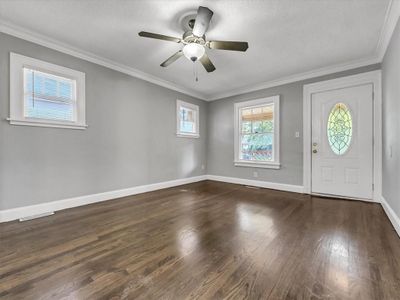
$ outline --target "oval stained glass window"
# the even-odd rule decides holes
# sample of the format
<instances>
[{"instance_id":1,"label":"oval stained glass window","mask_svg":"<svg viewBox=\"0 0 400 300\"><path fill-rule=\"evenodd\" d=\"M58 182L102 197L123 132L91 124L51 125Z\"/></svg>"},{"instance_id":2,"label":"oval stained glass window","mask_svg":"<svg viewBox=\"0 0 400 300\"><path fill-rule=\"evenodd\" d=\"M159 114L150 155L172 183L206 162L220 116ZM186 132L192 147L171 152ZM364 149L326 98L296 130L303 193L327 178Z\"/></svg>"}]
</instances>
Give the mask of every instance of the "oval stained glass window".
<instances>
[{"instance_id":1,"label":"oval stained glass window","mask_svg":"<svg viewBox=\"0 0 400 300\"><path fill-rule=\"evenodd\" d=\"M337 103L332 109L328 117L327 130L328 141L332 151L337 155L343 155L347 151L350 146L352 138L352 133L353 127L352 120L352 116L347 106L343 103Z\"/></svg>"}]
</instances>

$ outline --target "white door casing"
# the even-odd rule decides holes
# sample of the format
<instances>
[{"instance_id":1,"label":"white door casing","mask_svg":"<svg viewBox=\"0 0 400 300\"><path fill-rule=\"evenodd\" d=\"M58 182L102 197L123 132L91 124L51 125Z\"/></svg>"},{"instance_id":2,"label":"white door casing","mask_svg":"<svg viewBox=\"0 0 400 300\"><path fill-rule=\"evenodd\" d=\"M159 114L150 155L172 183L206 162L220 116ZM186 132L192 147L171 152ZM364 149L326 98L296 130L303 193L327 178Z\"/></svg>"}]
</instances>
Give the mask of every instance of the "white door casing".
<instances>
[{"instance_id":1,"label":"white door casing","mask_svg":"<svg viewBox=\"0 0 400 300\"><path fill-rule=\"evenodd\" d=\"M317 109L313 102L316 99L321 98L326 91L325 98L329 98L329 96L339 96L341 90L345 90L346 88L357 87L362 89L357 91L367 93L361 86L365 86L365 89L372 88L372 118L369 119L372 124L373 139L372 154L373 160L372 173L374 188L370 197L370 192L366 191L363 195L353 196L349 198L359 198L372 201L380 202L381 193L382 163L382 138L381 131L382 127L381 112L381 70L374 71L311 84L304 85L303 106L303 183L305 193L318 193L316 190L320 191L321 185L314 185L314 190L312 190L312 153L313 149L312 142L312 109ZM350 152L359 144L364 141L356 140L355 144L352 144L348 150L348 158L355 154ZM352 177L358 175L350 170L347 180L353 182ZM342 196L332 188L328 191L334 196ZM331 102L331 108L328 104L324 105L328 107L323 109L331 111L333 105ZM324 144L323 140L322 147L329 147L328 150L331 151L329 144ZM355 124L354 131L358 130L359 124ZM352 114L354 114L354 109L349 107ZM330 174L320 174L326 177ZM327 190L324 190L321 194L325 194ZM346 102L339 99L337 102ZM362 114L368 114L368 112L362 112ZM366 183L366 178L362 180ZM341 190L346 192L346 188ZM356 123L360 123L358 119ZM369 108L362 108L366 110Z\"/></svg>"},{"instance_id":2,"label":"white door casing","mask_svg":"<svg viewBox=\"0 0 400 300\"><path fill-rule=\"evenodd\" d=\"M311 193L316 194L330 195L360 199L372 199L373 169L373 115L372 84L356 86L321 92L313 94L311 103L312 107L312 174ZM343 132L345 143L340 143L330 146L328 132L328 121L330 114L336 110L341 112L340 115L349 116L348 127L338 124L339 132ZM338 152L337 144L348 145ZM337 122L344 123L339 118Z\"/></svg>"}]
</instances>

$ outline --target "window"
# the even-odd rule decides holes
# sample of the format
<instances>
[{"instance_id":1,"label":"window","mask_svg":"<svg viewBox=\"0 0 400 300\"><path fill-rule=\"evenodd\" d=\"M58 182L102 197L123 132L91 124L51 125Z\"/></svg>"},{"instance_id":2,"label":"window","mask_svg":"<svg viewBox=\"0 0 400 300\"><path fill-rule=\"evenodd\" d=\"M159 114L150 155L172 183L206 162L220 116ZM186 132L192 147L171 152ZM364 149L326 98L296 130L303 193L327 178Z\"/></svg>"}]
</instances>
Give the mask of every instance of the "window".
<instances>
[{"instance_id":1,"label":"window","mask_svg":"<svg viewBox=\"0 0 400 300\"><path fill-rule=\"evenodd\" d=\"M235 165L239 166L256 167L280 169L279 152L279 96L274 96L266 98L243 102L235 104Z\"/></svg>"},{"instance_id":2,"label":"window","mask_svg":"<svg viewBox=\"0 0 400 300\"><path fill-rule=\"evenodd\" d=\"M87 127L85 121L85 74L74 70L59 66L35 59L17 54L11 52L10 57L10 124L17 125L23 125L53 127L83 129Z\"/></svg>"},{"instance_id":3,"label":"window","mask_svg":"<svg viewBox=\"0 0 400 300\"><path fill-rule=\"evenodd\" d=\"M196 138L199 137L199 107L196 105L181 101L177 99L177 135L185 137L192 137Z\"/></svg>"},{"instance_id":4,"label":"window","mask_svg":"<svg viewBox=\"0 0 400 300\"><path fill-rule=\"evenodd\" d=\"M347 106L343 103L337 103L332 109L329 115L327 125L327 132L329 144L333 152L337 155L342 155L346 153L350 146L352 138L352 117L350 111Z\"/></svg>"}]
</instances>

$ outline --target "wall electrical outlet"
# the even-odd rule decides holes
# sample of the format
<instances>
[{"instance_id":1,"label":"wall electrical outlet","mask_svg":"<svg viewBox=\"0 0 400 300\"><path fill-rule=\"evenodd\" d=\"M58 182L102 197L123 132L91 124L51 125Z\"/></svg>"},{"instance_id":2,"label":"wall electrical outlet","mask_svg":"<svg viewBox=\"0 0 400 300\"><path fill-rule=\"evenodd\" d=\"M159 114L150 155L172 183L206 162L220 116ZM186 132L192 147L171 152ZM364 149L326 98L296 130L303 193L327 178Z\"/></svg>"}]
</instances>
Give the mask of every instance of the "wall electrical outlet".
<instances>
[{"instance_id":1,"label":"wall electrical outlet","mask_svg":"<svg viewBox=\"0 0 400 300\"><path fill-rule=\"evenodd\" d=\"M298 132L299 131L295 132L295 137L298 138L300 137L300 133Z\"/></svg>"}]
</instances>

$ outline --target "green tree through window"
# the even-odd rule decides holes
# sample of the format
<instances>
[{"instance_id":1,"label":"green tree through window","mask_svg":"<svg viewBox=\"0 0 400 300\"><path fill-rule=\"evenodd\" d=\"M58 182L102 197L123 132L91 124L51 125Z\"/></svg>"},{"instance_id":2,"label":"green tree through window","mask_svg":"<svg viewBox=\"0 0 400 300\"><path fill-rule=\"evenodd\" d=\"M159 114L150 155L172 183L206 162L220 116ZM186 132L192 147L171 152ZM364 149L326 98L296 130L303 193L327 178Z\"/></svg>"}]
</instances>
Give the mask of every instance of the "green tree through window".
<instances>
[{"instance_id":1,"label":"green tree through window","mask_svg":"<svg viewBox=\"0 0 400 300\"><path fill-rule=\"evenodd\" d=\"M245 160L262 161L269 161L273 160L274 125L273 116L273 105L267 105L267 106L245 109L241 111L242 122L241 146L241 159Z\"/></svg>"}]
</instances>

